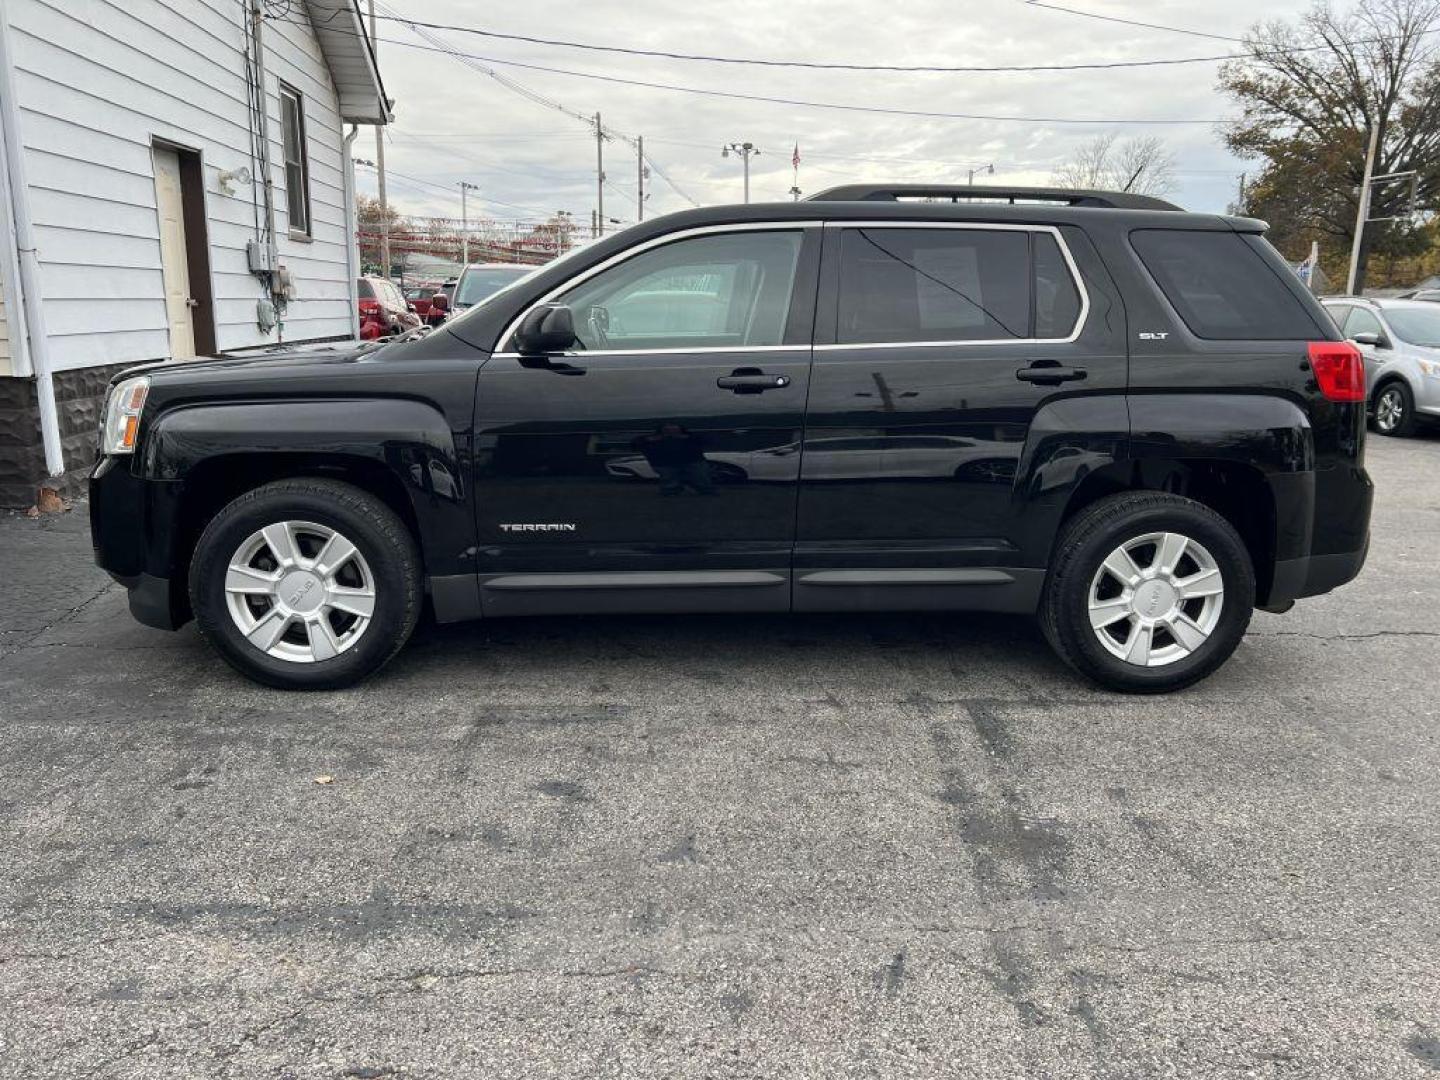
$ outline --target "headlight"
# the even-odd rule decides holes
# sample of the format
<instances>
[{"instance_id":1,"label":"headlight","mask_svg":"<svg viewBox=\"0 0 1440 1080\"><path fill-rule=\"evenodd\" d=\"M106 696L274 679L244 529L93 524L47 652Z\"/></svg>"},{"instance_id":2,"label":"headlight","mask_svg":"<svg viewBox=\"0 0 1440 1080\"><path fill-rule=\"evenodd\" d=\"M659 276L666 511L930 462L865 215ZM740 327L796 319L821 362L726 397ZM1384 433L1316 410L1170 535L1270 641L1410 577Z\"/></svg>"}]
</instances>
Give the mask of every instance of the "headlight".
<instances>
[{"instance_id":1,"label":"headlight","mask_svg":"<svg viewBox=\"0 0 1440 1080\"><path fill-rule=\"evenodd\" d=\"M137 376L120 381L111 391L107 402L101 436L101 453L108 455L133 453L136 445L139 422L147 396L150 381L148 376Z\"/></svg>"},{"instance_id":2,"label":"headlight","mask_svg":"<svg viewBox=\"0 0 1440 1080\"><path fill-rule=\"evenodd\" d=\"M1440 361L1432 361L1424 359L1419 359L1418 364L1424 374L1431 377L1440 378Z\"/></svg>"}]
</instances>

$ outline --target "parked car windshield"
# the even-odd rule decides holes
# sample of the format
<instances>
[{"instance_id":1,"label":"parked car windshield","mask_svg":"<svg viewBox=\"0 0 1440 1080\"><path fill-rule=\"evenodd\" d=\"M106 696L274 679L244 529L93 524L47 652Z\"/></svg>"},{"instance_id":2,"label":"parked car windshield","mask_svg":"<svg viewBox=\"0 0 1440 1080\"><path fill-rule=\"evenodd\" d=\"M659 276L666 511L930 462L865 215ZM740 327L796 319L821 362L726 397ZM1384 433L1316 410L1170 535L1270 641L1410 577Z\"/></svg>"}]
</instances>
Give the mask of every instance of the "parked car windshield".
<instances>
[{"instance_id":1,"label":"parked car windshield","mask_svg":"<svg viewBox=\"0 0 1440 1080\"><path fill-rule=\"evenodd\" d=\"M518 265L514 267L470 269L465 271L458 285L455 303L462 307L469 307L494 294L504 287L528 275L533 268Z\"/></svg>"},{"instance_id":2,"label":"parked car windshield","mask_svg":"<svg viewBox=\"0 0 1440 1080\"><path fill-rule=\"evenodd\" d=\"M1440 310L1428 310L1421 308L1397 308L1386 309L1385 315L1395 333L1402 341L1424 347L1440 347Z\"/></svg>"}]
</instances>

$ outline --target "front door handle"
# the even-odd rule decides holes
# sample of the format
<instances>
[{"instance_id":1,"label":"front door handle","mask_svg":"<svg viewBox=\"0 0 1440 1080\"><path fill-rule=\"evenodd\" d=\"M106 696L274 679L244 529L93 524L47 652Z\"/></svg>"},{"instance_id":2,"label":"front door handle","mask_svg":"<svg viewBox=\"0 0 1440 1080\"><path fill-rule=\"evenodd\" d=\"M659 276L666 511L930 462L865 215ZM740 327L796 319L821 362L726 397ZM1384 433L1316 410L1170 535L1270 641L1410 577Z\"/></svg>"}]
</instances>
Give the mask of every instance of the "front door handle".
<instances>
[{"instance_id":1,"label":"front door handle","mask_svg":"<svg viewBox=\"0 0 1440 1080\"><path fill-rule=\"evenodd\" d=\"M1029 367L1017 370L1016 379L1041 385L1057 385L1062 382L1087 379L1088 373L1086 369L1067 367L1051 362L1039 362Z\"/></svg>"},{"instance_id":2,"label":"front door handle","mask_svg":"<svg viewBox=\"0 0 1440 1080\"><path fill-rule=\"evenodd\" d=\"M784 388L791 383L790 376L766 374L755 369L738 369L730 375L717 378L716 385L720 388L730 390L737 394L748 393L758 393L772 389Z\"/></svg>"}]
</instances>

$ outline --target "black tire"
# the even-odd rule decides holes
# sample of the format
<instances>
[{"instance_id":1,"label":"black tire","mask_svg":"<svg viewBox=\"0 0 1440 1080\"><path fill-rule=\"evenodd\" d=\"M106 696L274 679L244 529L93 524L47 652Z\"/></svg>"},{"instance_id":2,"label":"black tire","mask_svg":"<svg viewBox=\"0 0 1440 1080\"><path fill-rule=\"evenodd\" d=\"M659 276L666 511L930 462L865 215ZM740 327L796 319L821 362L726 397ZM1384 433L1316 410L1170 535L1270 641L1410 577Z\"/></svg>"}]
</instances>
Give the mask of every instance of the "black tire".
<instances>
[{"instance_id":1,"label":"black tire","mask_svg":"<svg viewBox=\"0 0 1440 1080\"><path fill-rule=\"evenodd\" d=\"M1129 492L1107 497L1085 508L1066 524L1059 536L1039 615L1042 631L1058 655L1076 671L1111 689L1132 693L1159 693L1182 689L1210 675L1233 653L1247 629L1255 599L1254 569L1245 545L1229 522L1205 505L1189 499L1157 492ZM1111 653L1091 626L1089 606L1092 585L1105 559L1120 546L1150 533L1180 533L1202 545L1213 559L1223 586L1217 620L1207 639L1187 655L1156 667L1139 666ZM1166 631L1157 637L1179 645Z\"/></svg>"},{"instance_id":2,"label":"black tire","mask_svg":"<svg viewBox=\"0 0 1440 1080\"><path fill-rule=\"evenodd\" d=\"M421 561L414 539L402 521L385 503L355 486L330 480L298 478L268 483L233 500L208 523L195 548L188 579L191 604L202 638L238 671L257 682L284 689L321 690L349 686L373 673L394 656L411 636L422 606ZM374 606L368 623L348 647L329 659L301 662L276 658L248 640L229 612L225 584L230 559L258 529L282 521L310 522L337 531L355 546L373 578Z\"/></svg>"},{"instance_id":3,"label":"black tire","mask_svg":"<svg viewBox=\"0 0 1440 1080\"><path fill-rule=\"evenodd\" d=\"M1378 434L1395 437L1405 437L1414 435L1417 425L1413 395L1408 385L1401 379L1392 379L1377 388L1372 410L1373 416L1372 426ZM1382 412L1388 399L1393 400L1395 409L1399 411L1391 421L1389 410Z\"/></svg>"}]
</instances>

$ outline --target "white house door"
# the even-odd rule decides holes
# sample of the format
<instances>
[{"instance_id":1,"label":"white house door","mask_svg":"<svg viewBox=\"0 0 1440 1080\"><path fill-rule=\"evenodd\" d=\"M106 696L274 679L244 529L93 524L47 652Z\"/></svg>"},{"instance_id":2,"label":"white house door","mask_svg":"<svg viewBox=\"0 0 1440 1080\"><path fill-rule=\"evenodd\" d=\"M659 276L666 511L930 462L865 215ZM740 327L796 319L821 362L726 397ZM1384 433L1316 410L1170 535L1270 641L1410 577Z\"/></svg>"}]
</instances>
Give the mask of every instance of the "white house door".
<instances>
[{"instance_id":1,"label":"white house door","mask_svg":"<svg viewBox=\"0 0 1440 1080\"><path fill-rule=\"evenodd\" d=\"M163 280L171 356L177 360L195 357L195 304L192 298L189 271L189 262L184 217L180 162L177 152L156 146L153 152L157 211Z\"/></svg>"}]
</instances>

